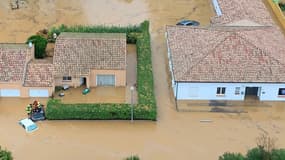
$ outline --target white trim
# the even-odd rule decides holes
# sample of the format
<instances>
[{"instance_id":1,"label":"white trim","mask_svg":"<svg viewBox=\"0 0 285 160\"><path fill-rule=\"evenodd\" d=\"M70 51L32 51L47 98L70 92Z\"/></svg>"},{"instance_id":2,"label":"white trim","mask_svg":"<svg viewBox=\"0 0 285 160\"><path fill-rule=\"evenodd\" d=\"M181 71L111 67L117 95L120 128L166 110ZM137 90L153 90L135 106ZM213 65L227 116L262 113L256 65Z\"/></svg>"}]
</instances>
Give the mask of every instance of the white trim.
<instances>
[{"instance_id":1,"label":"white trim","mask_svg":"<svg viewBox=\"0 0 285 160\"><path fill-rule=\"evenodd\" d=\"M103 76L105 75L106 76L114 76L114 85L115 87L117 83L115 82L117 81L116 78L116 74L96 74L96 86L98 86L98 76L104 75Z\"/></svg>"},{"instance_id":2,"label":"white trim","mask_svg":"<svg viewBox=\"0 0 285 160\"><path fill-rule=\"evenodd\" d=\"M222 14L222 12L218 2L218 0L212 0L213 5L216 12L217 16L221 16Z\"/></svg>"}]
</instances>

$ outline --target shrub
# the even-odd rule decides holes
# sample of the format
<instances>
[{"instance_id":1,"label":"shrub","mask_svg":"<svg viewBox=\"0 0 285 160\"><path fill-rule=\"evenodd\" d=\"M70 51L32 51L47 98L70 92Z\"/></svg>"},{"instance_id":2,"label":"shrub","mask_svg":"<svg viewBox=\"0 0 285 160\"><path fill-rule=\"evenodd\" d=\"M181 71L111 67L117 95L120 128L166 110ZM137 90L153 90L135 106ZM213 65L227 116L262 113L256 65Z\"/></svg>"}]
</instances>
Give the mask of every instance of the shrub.
<instances>
[{"instance_id":1,"label":"shrub","mask_svg":"<svg viewBox=\"0 0 285 160\"><path fill-rule=\"evenodd\" d=\"M271 155L271 160L285 160L285 149L273 149Z\"/></svg>"},{"instance_id":2,"label":"shrub","mask_svg":"<svg viewBox=\"0 0 285 160\"><path fill-rule=\"evenodd\" d=\"M35 58L43 58L47 55L46 54L45 50L48 42L47 39L39 35L34 35L30 37L29 37L26 43L32 42L35 46Z\"/></svg>"},{"instance_id":3,"label":"shrub","mask_svg":"<svg viewBox=\"0 0 285 160\"><path fill-rule=\"evenodd\" d=\"M140 159L136 154L135 156L131 156L124 159L125 160L140 160Z\"/></svg>"},{"instance_id":4,"label":"shrub","mask_svg":"<svg viewBox=\"0 0 285 160\"><path fill-rule=\"evenodd\" d=\"M12 160L13 158L11 152L1 148L1 145L0 148L0 160Z\"/></svg>"},{"instance_id":5,"label":"shrub","mask_svg":"<svg viewBox=\"0 0 285 160\"><path fill-rule=\"evenodd\" d=\"M221 157L220 155L219 160L245 160L245 158L242 154L238 153L231 153L228 152L224 153Z\"/></svg>"},{"instance_id":6,"label":"shrub","mask_svg":"<svg viewBox=\"0 0 285 160\"><path fill-rule=\"evenodd\" d=\"M74 32L125 32L129 38L128 42L136 42L137 48L137 57L138 61L137 66L137 78L138 104L134 106L134 119L147 120L156 120L157 113L156 108L156 104L154 92L152 67L151 56L150 36L149 31L149 22L145 21L138 26L118 27L89 26L80 26L68 27L63 25L58 28L53 28L50 33L55 32L59 33L63 31ZM58 119L120 119L125 120L130 119L131 108L130 104L87 104L63 104L57 100L49 100L47 105L46 114L47 119L53 120Z\"/></svg>"},{"instance_id":7,"label":"shrub","mask_svg":"<svg viewBox=\"0 0 285 160\"><path fill-rule=\"evenodd\" d=\"M262 148L258 147L255 147L255 148L248 150L247 155L246 153L247 159L248 160L266 160L264 154L265 156L265 152Z\"/></svg>"},{"instance_id":8,"label":"shrub","mask_svg":"<svg viewBox=\"0 0 285 160\"><path fill-rule=\"evenodd\" d=\"M58 35L62 32L74 32L93 33L126 33L127 35L127 42L133 44L135 44L137 35L136 33L140 33L141 31L141 30L140 26L128 26L124 27L112 26L102 26L104 25L98 26L85 26L81 25L71 26L66 26L62 24L58 27L55 27L51 28L48 34L49 39L53 42L54 42L53 37L53 33L55 33Z\"/></svg>"}]
</instances>

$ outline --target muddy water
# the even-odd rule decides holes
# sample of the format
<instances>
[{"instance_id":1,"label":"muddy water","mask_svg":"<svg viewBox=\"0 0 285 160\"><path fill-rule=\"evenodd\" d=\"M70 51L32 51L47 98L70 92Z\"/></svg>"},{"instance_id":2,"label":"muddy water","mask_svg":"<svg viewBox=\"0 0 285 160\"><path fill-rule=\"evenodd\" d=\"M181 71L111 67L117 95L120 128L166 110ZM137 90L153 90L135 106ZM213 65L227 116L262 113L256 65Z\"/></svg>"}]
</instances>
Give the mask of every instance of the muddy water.
<instances>
[{"instance_id":1,"label":"muddy water","mask_svg":"<svg viewBox=\"0 0 285 160\"><path fill-rule=\"evenodd\" d=\"M32 101L29 99L18 99L0 98L0 144L11 150L16 160L21 159L36 159L40 157L44 160L57 159L100 159L117 160L132 154L138 154L142 159L155 160L162 159L166 160L179 159L195 159L216 160L219 155L226 151L244 152L249 148L255 145L255 139L261 132L267 132L272 136L278 138L277 147L285 147L285 120L283 103L273 103L271 107L254 108L248 113L242 114L176 112L168 84L169 78L167 66L166 46L164 35L165 24L174 24L180 19L185 18L198 20L203 25L208 25L210 16L214 15L208 0L165 0L161 1L155 0L40 0L29 0L28 8L13 11L9 10L8 0L1 0L0 5L0 42L24 42L27 37L40 29L63 23L68 24L118 24L122 25L135 24L147 19L151 22L153 60L155 83L155 89L159 114L157 122L136 121L133 125L127 121L47 121L38 123L40 129L32 134L26 134L21 127L17 125L17 120L25 117L24 106ZM212 123L201 123L200 119L211 119Z\"/></svg>"}]
</instances>

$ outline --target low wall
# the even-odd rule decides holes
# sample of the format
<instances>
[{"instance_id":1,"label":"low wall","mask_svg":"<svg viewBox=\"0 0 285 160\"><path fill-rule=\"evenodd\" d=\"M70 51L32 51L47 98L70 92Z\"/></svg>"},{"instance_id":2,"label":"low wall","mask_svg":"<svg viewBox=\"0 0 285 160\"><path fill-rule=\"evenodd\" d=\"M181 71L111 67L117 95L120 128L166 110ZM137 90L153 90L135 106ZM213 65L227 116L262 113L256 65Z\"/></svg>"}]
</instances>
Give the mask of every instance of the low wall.
<instances>
[{"instance_id":1,"label":"low wall","mask_svg":"<svg viewBox=\"0 0 285 160\"><path fill-rule=\"evenodd\" d=\"M267 1L269 5L272 9L277 18L284 30L285 30L285 17L283 13L278 4L274 3L273 0L265 0Z\"/></svg>"}]
</instances>

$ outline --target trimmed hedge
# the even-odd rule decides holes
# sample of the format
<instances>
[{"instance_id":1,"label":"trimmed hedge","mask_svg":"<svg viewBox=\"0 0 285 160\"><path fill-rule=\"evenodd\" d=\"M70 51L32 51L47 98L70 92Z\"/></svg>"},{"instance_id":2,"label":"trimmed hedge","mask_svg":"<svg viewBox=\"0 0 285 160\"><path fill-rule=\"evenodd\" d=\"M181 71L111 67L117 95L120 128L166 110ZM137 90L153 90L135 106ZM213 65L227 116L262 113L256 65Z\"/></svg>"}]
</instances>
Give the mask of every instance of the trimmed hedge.
<instances>
[{"instance_id":1,"label":"trimmed hedge","mask_svg":"<svg viewBox=\"0 0 285 160\"><path fill-rule=\"evenodd\" d=\"M48 39L52 42L54 42L53 35L53 33L56 33L58 35L62 32L72 32L91 33L126 33L127 35L127 43L135 44L136 42L136 33L141 33L142 31L140 26L128 26L124 27L112 26L111 27L105 26L99 25L101 26L85 26L81 25L71 26L67 26L62 24L58 27L55 27L51 28L48 34Z\"/></svg>"},{"instance_id":2,"label":"trimmed hedge","mask_svg":"<svg viewBox=\"0 0 285 160\"><path fill-rule=\"evenodd\" d=\"M137 84L138 100L138 104L134 105L134 119L141 120L156 120L157 113L156 108L156 104L154 92L153 77L151 57L151 50L149 28L149 21L145 21L139 25L141 26L115 27L93 26L78 26L68 27L63 25L58 28L53 28L49 34L50 36L55 32L58 34L63 31L68 32L94 32L98 33L102 32L115 33L127 33L128 43L136 43L137 49ZM105 120L116 120L114 119L126 120L130 119L131 108L131 104L111 104L107 103L89 104L64 104L57 100L49 99L46 110L46 115L47 119L52 120L58 120L75 119L88 120L92 119Z\"/></svg>"}]
</instances>

